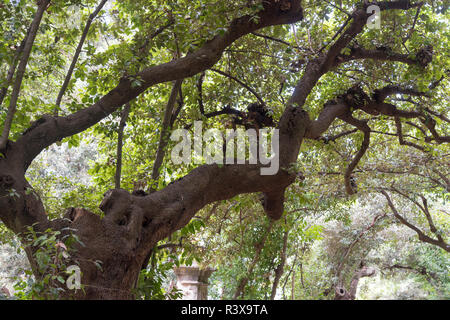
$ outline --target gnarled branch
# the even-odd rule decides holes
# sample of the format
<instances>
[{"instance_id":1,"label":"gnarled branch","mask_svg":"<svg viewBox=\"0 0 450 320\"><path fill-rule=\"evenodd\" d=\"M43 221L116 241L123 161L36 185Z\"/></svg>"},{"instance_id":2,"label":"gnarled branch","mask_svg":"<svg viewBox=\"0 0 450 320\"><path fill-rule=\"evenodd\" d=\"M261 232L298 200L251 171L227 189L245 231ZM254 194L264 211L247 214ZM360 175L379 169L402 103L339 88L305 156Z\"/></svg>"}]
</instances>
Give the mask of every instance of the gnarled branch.
<instances>
[{"instance_id":1,"label":"gnarled branch","mask_svg":"<svg viewBox=\"0 0 450 320\"><path fill-rule=\"evenodd\" d=\"M396 218L403 224L417 233L420 241L435 245L440 247L446 251L450 253L450 245L443 240L441 236L438 237L438 239L434 239L426 235L424 232L400 215L387 192L384 190L379 191L384 195L386 199L391 210ZM419 208L424 212L428 220L429 212L425 208L419 205ZM429 225L436 233L436 229L433 223Z\"/></svg>"},{"instance_id":2,"label":"gnarled branch","mask_svg":"<svg viewBox=\"0 0 450 320\"><path fill-rule=\"evenodd\" d=\"M17 68L16 76L12 91L7 114L4 124L2 134L0 138L0 151L5 149L7 144L14 116L16 112L18 99L26 69L31 52L39 27L42 18L51 0L38 1L38 7L33 19L27 38L25 42L21 58Z\"/></svg>"}]
</instances>

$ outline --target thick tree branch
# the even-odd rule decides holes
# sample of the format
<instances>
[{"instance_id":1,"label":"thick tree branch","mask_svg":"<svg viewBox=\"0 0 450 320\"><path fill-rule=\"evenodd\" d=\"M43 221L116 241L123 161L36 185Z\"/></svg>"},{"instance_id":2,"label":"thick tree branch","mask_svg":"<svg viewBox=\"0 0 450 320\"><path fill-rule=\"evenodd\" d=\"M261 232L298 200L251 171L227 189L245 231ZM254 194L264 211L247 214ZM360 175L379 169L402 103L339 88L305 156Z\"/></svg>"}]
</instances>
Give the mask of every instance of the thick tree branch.
<instances>
[{"instance_id":1,"label":"thick tree branch","mask_svg":"<svg viewBox=\"0 0 450 320\"><path fill-rule=\"evenodd\" d=\"M397 134L390 134L398 136L400 144L411 146L425 152L425 148L416 144L406 141L403 134L400 117L407 118L419 118L431 131L436 141L446 142L448 138L439 136L435 129L436 122L430 116L424 120L421 112L411 110L411 111L399 109L394 105L383 102L387 97L393 94L401 93L416 96L424 96L428 94L410 88L406 88L399 86L388 86L374 91L372 100L359 85L355 85L345 93L337 97L337 99L327 102L317 119L309 122L305 136L306 138L317 139L326 131L336 118L340 119L355 126L364 133L364 140L360 150L348 168L345 174L345 184L347 193L351 194L355 193L355 186L352 180L352 173L358 163L369 147L371 130L368 126L366 122L356 119L351 116L351 110L355 110L359 109L371 115L383 115L394 116L397 128ZM352 133L352 131L342 133L345 135Z\"/></svg>"},{"instance_id":2,"label":"thick tree branch","mask_svg":"<svg viewBox=\"0 0 450 320\"><path fill-rule=\"evenodd\" d=\"M337 100L332 100L326 103L322 111L316 120L311 121L308 127L307 132L305 137L311 139L318 139L329 127L333 123L335 119L345 114L349 109L349 105L357 109L360 109L371 115L380 115L378 114L410 118L420 117L421 113L414 111L401 110L392 104L384 103L384 100L390 95L397 93L404 93L412 95L421 96L427 95L425 93L419 92L413 89L398 87L400 86L389 86L379 90L375 90L374 95L374 100L371 100L360 87L355 86L346 93L346 94L339 96Z\"/></svg>"},{"instance_id":3,"label":"thick tree branch","mask_svg":"<svg viewBox=\"0 0 450 320\"><path fill-rule=\"evenodd\" d=\"M422 92L421 92L412 88L407 88L399 86L391 85L385 87L381 89L375 90L373 97L376 102L381 103L385 100L388 96L396 94L405 94L411 96L422 96L429 97L428 93Z\"/></svg>"},{"instance_id":4,"label":"thick tree branch","mask_svg":"<svg viewBox=\"0 0 450 320\"><path fill-rule=\"evenodd\" d=\"M245 113L241 111L230 107L229 105L226 106L221 109L221 110L203 114L203 116L207 118L212 118L221 115L226 115L224 114L230 115L243 116L244 114Z\"/></svg>"},{"instance_id":5,"label":"thick tree branch","mask_svg":"<svg viewBox=\"0 0 450 320\"><path fill-rule=\"evenodd\" d=\"M341 102L332 101L325 104L324 108L316 120L311 121L307 129L305 137L311 139L318 139L323 133L327 131L331 124L340 116L344 115L347 111L348 107L345 103Z\"/></svg>"},{"instance_id":6,"label":"thick tree branch","mask_svg":"<svg viewBox=\"0 0 450 320\"><path fill-rule=\"evenodd\" d=\"M343 54L339 54L336 58L335 63L343 63L351 61L356 60L368 59L378 61L385 61L400 62L405 63L411 65L417 64L421 65L421 63L416 59L411 58L409 55L392 52L389 48L385 49L378 49L372 50L366 49L359 47L350 47L350 54L347 55Z\"/></svg>"}]
</instances>

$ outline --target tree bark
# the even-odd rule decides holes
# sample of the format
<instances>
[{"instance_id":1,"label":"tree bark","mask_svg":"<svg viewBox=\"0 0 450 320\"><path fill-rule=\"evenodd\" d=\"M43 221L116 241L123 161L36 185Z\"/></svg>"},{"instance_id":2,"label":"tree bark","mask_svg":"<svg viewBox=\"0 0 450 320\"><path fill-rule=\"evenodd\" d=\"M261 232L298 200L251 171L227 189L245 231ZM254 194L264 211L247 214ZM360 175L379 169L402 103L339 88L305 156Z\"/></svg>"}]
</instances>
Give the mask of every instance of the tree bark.
<instances>
[{"instance_id":1,"label":"tree bark","mask_svg":"<svg viewBox=\"0 0 450 320\"><path fill-rule=\"evenodd\" d=\"M175 105L179 94L182 87L183 79L179 79L174 82L170 96L165 110L163 120L159 142L155 160L153 167L151 176L152 182L151 191L157 190L156 189L157 184L156 181L159 177L161 168L166 152L166 148L169 141L169 137L171 129L171 124L173 117Z\"/></svg>"},{"instance_id":2,"label":"tree bark","mask_svg":"<svg viewBox=\"0 0 450 320\"><path fill-rule=\"evenodd\" d=\"M101 10L108 0L102 0L98 5L94 11L89 16L85 26L81 37L77 47L70 66L56 100L56 104L54 112L55 115L58 115L62 99L65 93L80 55L85 41L89 32L90 27L93 21L98 14Z\"/></svg>"},{"instance_id":3,"label":"tree bark","mask_svg":"<svg viewBox=\"0 0 450 320\"><path fill-rule=\"evenodd\" d=\"M335 300L353 300L356 298L356 294L358 285L360 278L365 277L370 277L374 275L375 275L375 269L368 267L364 266L359 269L359 270L355 272L351 280L350 285L350 289L347 291L344 286L341 285L335 288Z\"/></svg>"}]
</instances>

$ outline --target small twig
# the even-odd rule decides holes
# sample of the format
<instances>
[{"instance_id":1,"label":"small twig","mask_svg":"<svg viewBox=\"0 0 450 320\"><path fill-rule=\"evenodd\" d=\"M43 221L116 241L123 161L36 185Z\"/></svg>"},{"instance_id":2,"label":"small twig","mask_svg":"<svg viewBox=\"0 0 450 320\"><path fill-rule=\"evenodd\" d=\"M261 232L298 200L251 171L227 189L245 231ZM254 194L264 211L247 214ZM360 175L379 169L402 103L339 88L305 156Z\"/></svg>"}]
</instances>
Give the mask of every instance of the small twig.
<instances>
[{"instance_id":1,"label":"small twig","mask_svg":"<svg viewBox=\"0 0 450 320\"><path fill-rule=\"evenodd\" d=\"M240 80L233 76L223 71L217 69L211 68L210 70L226 77L233 80L239 84L253 94L261 104L265 105L265 103L264 101L258 93L256 93L256 91Z\"/></svg>"},{"instance_id":2,"label":"small twig","mask_svg":"<svg viewBox=\"0 0 450 320\"><path fill-rule=\"evenodd\" d=\"M345 28L348 24L351 21L352 17L350 14L349 16L342 26L340 28L328 43L327 43L318 51L319 53L323 51L328 45L332 43Z\"/></svg>"},{"instance_id":3,"label":"small twig","mask_svg":"<svg viewBox=\"0 0 450 320\"><path fill-rule=\"evenodd\" d=\"M58 115L58 114L63 96L65 94L77 62L81 53L83 46L89 32L90 27L93 21L98 14L101 10L108 0L102 0L96 8L93 13L89 15L88 19L85 26L80 40L77 47L70 66L67 73L62 86L58 94L55 105L54 115Z\"/></svg>"}]
</instances>

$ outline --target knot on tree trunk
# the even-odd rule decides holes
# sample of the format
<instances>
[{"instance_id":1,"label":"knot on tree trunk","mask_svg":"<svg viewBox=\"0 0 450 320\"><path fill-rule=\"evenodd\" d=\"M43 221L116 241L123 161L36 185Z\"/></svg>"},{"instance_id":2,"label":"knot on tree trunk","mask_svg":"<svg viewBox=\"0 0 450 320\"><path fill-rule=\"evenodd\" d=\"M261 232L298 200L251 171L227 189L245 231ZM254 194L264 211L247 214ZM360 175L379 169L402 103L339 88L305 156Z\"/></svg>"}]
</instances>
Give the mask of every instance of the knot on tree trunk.
<instances>
[{"instance_id":1,"label":"knot on tree trunk","mask_svg":"<svg viewBox=\"0 0 450 320\"><path fill-rule=\"evenodd\" d=\"M303 10L300 0L265 0L261 2L263 9L258 14L260 19L255 20L252 15L247 15L241 18L233 20L232 27L235 27L241 25L247 27L254 27L261 28L265 26L292 23L299 21L303 19Z\"/></svg>"},{"instance_id":2,"label":"knot on tree trunk","mask_svg":"<svg viewBox=\"0 0 450 320\"><path fill-rule=\"evenodd\" d=\"M126 222L127 214L130 210L131 202L131 196L126 190L120 189L114 189L106 192L102 201L99 207L105 214L105 220L113 222L119 225L126 225L128 221Z\"/></svg>"},{"instance_id":3,"label":"knot on tree trunk","mask_svg":"<svg viewBox=\"0 0 450 320\"><path fill-rule=\"evenodd\" d=\"M127 229L127 233L130 238L136 241L136 246L139 242L141 237L141 233L143 225L144 215L142 208L136 205L133 200L134 196L125 190L121 189L114 189L106 192L103 200L100 205L100 209L105 213L104 221L120 226L122 226Z\"/></svg>"},{"instance_id":4,"label":"knot on tree trunk","mask_svg":"<svg viewBox=\"0 0 450 320\"><path fill-rule=\"evenodd\" d=\"M14 180L12 176L8 175L0 175L0 188L5 189L12 187L14 183Z\"/></svg>"}]
</instances>

